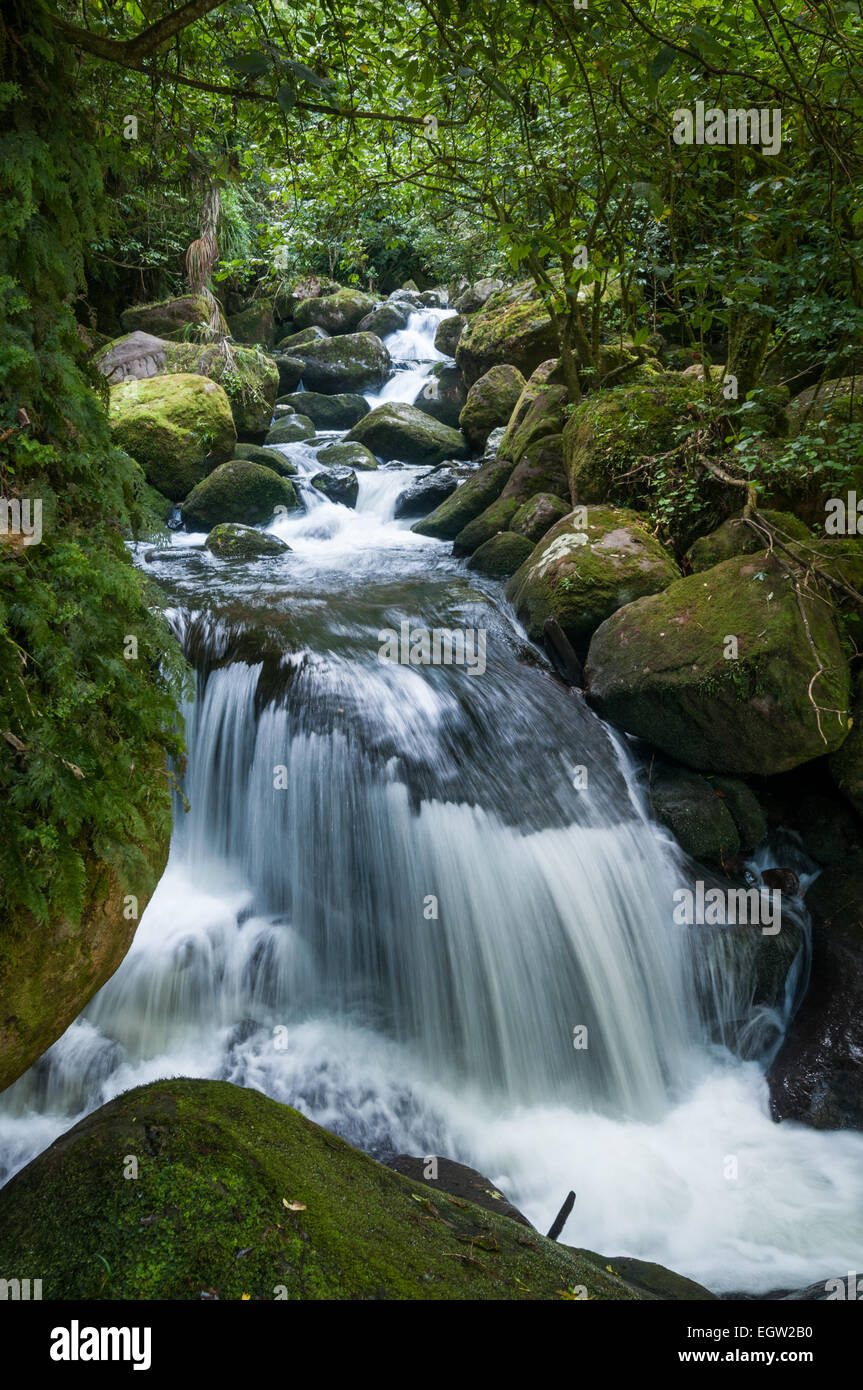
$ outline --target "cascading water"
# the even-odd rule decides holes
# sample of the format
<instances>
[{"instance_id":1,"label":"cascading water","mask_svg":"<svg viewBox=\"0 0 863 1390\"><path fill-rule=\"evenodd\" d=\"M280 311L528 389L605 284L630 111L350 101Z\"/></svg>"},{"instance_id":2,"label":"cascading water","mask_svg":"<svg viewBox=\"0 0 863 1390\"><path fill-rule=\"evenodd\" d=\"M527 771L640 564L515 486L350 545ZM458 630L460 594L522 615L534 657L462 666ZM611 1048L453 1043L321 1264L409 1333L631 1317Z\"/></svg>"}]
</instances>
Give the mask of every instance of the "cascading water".
<instances>
[{"instance_id":1,"label":"cascading water","mask_svg":"<svg viewBox=\"0 0 863 1390\"><path fill-rule=\"evenodd\" d=\"M771 1123L762 1065L788 1010L766 1016L753 1002L749 968L672 918L673 890L689 880L681 856L646 815L639 778L625 746L535 658L493 583L469 577L443 547L392 519L406 471L396 465L360 475L357 509L334 505L311 487L320 442L281 446L296 464L306 510L274 525L292 553L242 566L195 550L151 565L170 595L175 628L197 670L197 697L187 710L189 812L178 809L170 862L120 970L54 1047L4 1095L0 1112L0 1156L10 1174L88 1110L129 1087L167 1075L213 1076L262 1089L383 1158L395 1151L448 1155L480 1167L544 1230L570 1186L579 1196L564 1238L593 1249L658 1261L720 1289L793 1287L855 1267L863 1235L863 1137ZM482 632L484 660L474 666L412 665L379 659L383 634L407 627ZM419 313L388 344L401 368L377 398L413 400L436 359L432 335L445 310ZM790 965L788 1005L806 959L801 948ZM724 1044L744 1036L744 1062Z\"/></svg>"}]
</instances>

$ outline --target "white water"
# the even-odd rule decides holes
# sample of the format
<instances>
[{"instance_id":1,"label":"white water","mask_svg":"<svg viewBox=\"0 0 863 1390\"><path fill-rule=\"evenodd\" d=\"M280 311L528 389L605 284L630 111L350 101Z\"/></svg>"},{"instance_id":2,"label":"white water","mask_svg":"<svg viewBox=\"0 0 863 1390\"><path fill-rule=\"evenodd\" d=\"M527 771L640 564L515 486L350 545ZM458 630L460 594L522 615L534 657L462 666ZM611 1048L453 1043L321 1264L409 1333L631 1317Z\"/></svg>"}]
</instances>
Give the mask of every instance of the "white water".
<instances>
[{"instance_id":1,"label":"white water","mask_svg":"<svg viewBox=\"0 0 863 1390\"><path fill-rule=\"evenodd\" d=\"M157 572L172 593L176 627L199 667L199 697L187 712L189 815L179 812L170 862L123 965L82 1016L0 1103L0 1159L11 1173L91 1108L132 1086L168 1075L214 1076L257 1087L376 1153L446 1154L479 1167L544 1231L571 1186L579 1194L564 1239L605 1253L657 1260L718 1290L791 1288L858 1268L863 1247L863 1135L821 1133L769 1120L763 1062L775 1040L749 999L747 978L710 965L706 941L672 923L672 893L688 879L677 853L647 817L629 756L575 696L519 657L520 640L493 584L480 591L440 544L417 536L391 516L404 475L394 468L361 474L357 510L334 505L308 486L318 445L283 446L296 463L307 511L275 525L293 553L243 569L202 554L179 572L166 563ZM472 625L488 631L487 672L379 663L377 632L405 619L430 626ZM281 646L224 664L236 639L238 603L244 630L278 619ZM439 310L412 319L410 350L428 365ZM740 1026L762 1060L742 1062L709 1038ZM589 791L572 787L573 766L589 765ZM588 1049L573 1048L573 1028L588 1026ZM285 790L272 785L276 767L287 770ZM697 979L708 1003L697 1007Z\"/></svg>"}]
</instances>

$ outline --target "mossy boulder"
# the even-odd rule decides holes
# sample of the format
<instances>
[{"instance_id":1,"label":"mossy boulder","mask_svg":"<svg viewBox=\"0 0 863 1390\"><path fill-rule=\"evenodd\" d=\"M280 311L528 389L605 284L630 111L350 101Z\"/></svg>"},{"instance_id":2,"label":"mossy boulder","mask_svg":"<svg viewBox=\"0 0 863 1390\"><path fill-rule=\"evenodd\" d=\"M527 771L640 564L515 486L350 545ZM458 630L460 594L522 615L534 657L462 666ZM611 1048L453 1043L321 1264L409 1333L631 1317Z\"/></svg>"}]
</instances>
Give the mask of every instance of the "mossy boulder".
<instances>
[{"instance_id":1,"label":"mossy boulder","mask_svg":"<svg viewBox=\"0 0 863 1390\"><path fill-rule=\"evenodd\" d=\"M517 368L507 364L501 364L493 367L471 386L459 417L459 425L471 445L478 450L482 449L493 429L508 422L526 384L523 375Z\"/></svg>"},{"instance_id":2,"label":"mossy boulder","mask_svg":"<svg viewBox=\"0 0 863 1390\"><path fill-rule=\"evenodd\" d=\"M155 749L151 760L130 770L129 800L140 820L135 871L120 879L115 869L98 859L90 846L80 846L87 872L80 917L56 916L45 924L24 910L5 916L0 933L0 1092L13 1083L61 1036L121 964L132 943L139 921L167 863L171 829L171 794L162 754Z\"/></svg>"},{"instance_id":3,"label":"mossy boulder","mask_svg":"<svg viewBox=\"0 0 863 1390\"><path fill-rule=\"evenodd\" d=\"M371 408L363 396L351 393L330 395L311 391L306 391L286 395L280 399L280 404L291 406L297 413L311 420L316 429L325 431L348 430L368 413Z\"/></svg>"},{"instance_id":4,"label":"mossy boulder","mask_svg":"<svg viewBox=\"0 0 863 1390\"><path fill-rule=\"evenodd\" d=\"M182 372L199 373L219 383L228 395L238 437L248 440L262 439L268 429L279 388L278 368L272 358L255 349L232 346L227 356L217 345L202 345L190 343L167 343L166 348L166 370L173 373Z\"/></svg>"},{"instance_id":5,"label":"mossy boulder","mask_svg":"<svg viewBox=\"0 0 863 1390\"><path fill-rule=\"evenodd\" d=\"M539 492L520 505L510 521L510 530L527 538L534 545L558 522L568 515L571 509L570 504L554 494Z\"/></svg>"},{"instance_id":6,"label":"mossy boulder","mask_svg":"<svg viewBox=\"0 0 863 1390\"><path fill-rule=\"evenodd\" d=\"M303 379L306 364L300 358L284 353L275 353L273 359L278 373L280 394L294 393Z\"/></svg>"},{"instance_id":7,"label":"mossy boulder","mask_svg":"<svg viewBox=\"0 0 863 1390\"><path fill-rule=\"evenodd\" d=\"M368 295L358 290L345 287L330 295L303 300L294 307L293 318L299 330L315 326L322 328L331 335L342 335L351 333L363 318L375 309L375 301Z\"/></svg>"},{"instance_id":8,"label":"mossy boulder","mask_svg":"<svg viewBox=\"0 0 863 1390\"><path fill-rule=\"evenodd\" d=\"M527 447L512 473L503 494L524 502L540 491L568 497L568 481L563 461L562 446L562 435L556 434L537 439Z\"/></svg>"},{"instance_id":9,"label":"mossy boulder","mask_svg":"<svg viewBox=\"0 0 863 1390\"><path fill-rule=\"evenodd\" d=\"M546 620L553 617L577 652L583 652L591 635L613 612L640 597L666 588L680 573L667 551L648 531L640 514L622 509L591 507L574 510L549 530L510 582L507 593L531 640L540 641Z\"/></svg>"},{"instance_id":10,"label":"mossy boulder","mask_svg":"<svg viewBox=\"0 0 863 1390\"><path fill-rule=\"evenodd\" d=\"M253 302L238 313L229 317L228 326L232 338L238 343L252 345L272 346L277 335L272 300L263 298Z\"/></svg>"},{"instance_id":11,"label":"mossy boulder","mask_svg":"<svg viewBox=\"0 0 863 1390\"><path fill-rule=\"evenodd\" d=\"M268 524L272 519L277 507L293 510L299 506L294 485L271 469L248 460L233 460L217 468L192 490L181 507L184 523L191 529L209 531L221 522L236 522L251 526Z\"/></svg>"},{"instance_id":12,"label":"mossy boulder","mask_svg":"<svg viewBox=\"0 0 863 1390\"><path fill-rule=\"evenodd\" d=\"M461 372L457 367L443 363L435 363L430 370L428 378L416 395L413 402L414 407L453 429L458 429L460 416L467 399L467 392Z\"/></svg>"},{"instance_id":13,"label":"mossy boulder","mask_svg":"<svg viewBox=\"0 0 863 1390\"><path fill-rule=\"evenodd\" d=\"M455 301L454 307L462 315L474 314L486 304L492 294L504 288L502 280L488 277L484 277L466 288Z\"/></svg>"},{"instance_id":14,"label":"mossy boulder","mask_svg":"<svg viewBox=\"0 0 863 1390\"><path fill-rule=\"evenodd\" d=\"M404 403L392 402L376 407L353 427L346 437L346 442L358 442L365 445L382 461L398 460L407 463L432 465L450 458L457 459L467 457L468 449L462 434L412 406Z\"/></svg>"},{"instance_id":15,"label":"mossy boulder","mask_svg":"<svg viewBox=\"0 0 863 1390\"><path fill-rule=\"evenodd\" d=\"M351 468L334 466L314 475L311 480L311 485L333 502L351 508L355 508L358 495L359 486L356 474Z\"/></svg>"},{"instance_id":16,"label":"mossy boulder","mask_svg":"<svg viewBox=\"0 0 863 1390\"><path fill-rule=\"evenodd\" d=\"M304 415L299 415L292 413L276 421L266 436L265 445L285 444L303 442L314 437L315 433L315 427L311 419Z\"/></svg>"},{"instance_id":17,"label":"mossy boulder","mask_svg":"<svg viewBox=\"0 0 863 1390\"><path fill-rule=\"evenodd\" d=\"M382 386L390 374L391 362L388 350L376 334L363 332L323 339L291 349L291 359L302 361L302 379L305 389L326 394L359 393ZM285 390L295 390L295 385Z\"/></svg>"},{"instance_id":18,"label":"mossy boulder","mask_svg":"<svg viewBox=\"0 0 863 1390\"><path fill-rule=\"evenodd\" d=\"M768 834L768 821L765 811L751 787L739 779L719 776L710 776L709 781L716 795L722 799L730 814L737 830L741 850L751 852L764 842Z\"/></svg>"},{"instance_id":19,"label":"mossy boulder","mask_svg":"<svg viewBox=\"0 0 863 1390\"><path fill-rule=\"evenodd\" d=\"M189 326L200 328L209 324L212 305L205 295L189 295L131 306L121 312L120 321L125 334L140 331L163 338L175 337L189 330Z\"/></svg>"},{"instance_id":20,"label":"mossy boulder","mask_svg":"<svg viewBox=\"0 0 863 1390\"><path fill-rule=\"evenodd\" d=\"M347 442L328 446L320 450L317 455L318 462L328 467L339 466L361 471L372 471L378 469L378 462L374 455L366 446L357 442Z\"/></svg>"},{"instance_id":21,"label":"mossy boulder","mask_svg":"<svg viewBox=\"0 0 863 1390\"><path fill-rule=\"evenodd\" d=\"M689 769L677 766L661 766L654 769L650 784L650 800L656 818L669 829L686 854L698 860L723 864L740 851L740 839L735 822L725 801L707 779Z\"/></svg>"},{"instance_id":22,"label":"mossy boulder","mask_svg":"<svg viewBox=\"0 0 863 1390\"><path fill-rule=\"evenodd\" d=\"M431 513L412 527L415 532L440 539L453 539L488 506L499 497L513 467L511 462L493 457L472 475Z\"/></svg>"},{"instance_id":23,"label":"mossy boulder","mask_svg":"<svg viewBox=\"0 0 863 1390\"><path fill-rule=\"evenodd\" d=\"M853 724L848 737L830 759L830 769L834 782L859 815L863 818L863 672L856 677L852 708Z\"/></svg>"},{"instance_id":24,"label":"mossy boulder","mask_svg":"<svg viewBox=\"0 0 863 1390\"><path fill-rule=\"evenodd\" d=\"M743 517L731 517L708 535L701 537L694 542L689 551L689 563L693 572L702 572L734 556L764 551L769 543L763 534L759 534ZM809 530L802 521L790 514L766 510L758 514L785 534L785 536L805 542L811 541Z\"/></svg>"},{"instance_id":25,"label":"mossy boulder","mask_svg":"<svg viewBox=\"0 0 863 1390\"><path fill-rule=\"evenodd\" d=\"M496 365L504 363L516 366L526 377L542 362L556 354L559 346L557 332L532 280L495 291L478 311L469 319L456 347L456 360L469 386Z\"/></svg>"},{"instance_id":26,"label":"mossy boulder","mask_svg":"<svg viewBox=\"0 0 863 1390\"><path fill-rule=\"evenodd\" d=\"M573 411L563 430L564 459L570 479L570 493L575 503L601 504L614 496L623 503L643 500L637 479L624 480L620 477L634 468L643 457L662 453L673 447L682 424L697 426L705 391L700 383L680 378L665 378L660 386L623 386L590 394Z\"/></svg>"},{"instance_id":27,"label":"mossy boulder","mask_svg":"<svg viewBox=\"0 0 863 1390\"><path fill-rule=\"evenodd\" d=\"M520 505L516 498L498 497L454 537L453 553L458 556L469 555L498 532L508 530L509 525Z\"/></svg>"},{"instance_id":28,"label":"mossy boulder","mask_svg":"<svg viewBox=\"0 0 863 1390\"><path fill-rule=\"evenodd\" d=\"M848 733L850 674L830 610L816 590L798 594L775 557L734 557L704 572L676 581L663 591L629 604L602 624L591 643L586 674L590 699L602 716L696 769L747 776L776 774L838 749Z\"/></svg>"},{"instance_id":29,"label":"mossy boulder","mask_svg":"<svg viewBox=\"0 0 863 1390\"><path fill-rule=\"evenodd\" d=\"M548 437L554 437L561 448L561 435L565 422L565 408L568 402L568 393L564 386L549 383L540 385L532 399L526 403L522 397L517 408L522 413L510 422L500 448L501 453L519 462L530 447Z\"/></svg>"},{"instance_id":30,"label":"mossy boulder","mask_svg":"<svg viewBox=\"0 0 863 1390\"><path fill-rule=\"evenodd\" d=\"M559 358L551 358L540 364L531 374L527 380L506 427L498 451L515 460L517 456L511 444L530 407L547 385L563 387ZM562 421L554 428L549 428L549 433L559 432L563 426ZM537 433L533 437L540 437Z\"/></svg>"},{"instance_id":31,"label":"mossy boulder","mask_svg":"<svg viewBox=\"0 0 863 1390\"><path fill-rule=\"evenodd\" d=\"M409 307L388 302L378 306L364 316L356 325L357 331L374 333L382 339L406 327L409 319Z\"/></svg>"},{"instance_id":32,"label":"mossy boulder","mask_svg":"<svg viewBox=\"0 0 863 1390\"><path fill-rule=\"evenodd\" d=\"M833 432L840 423L863 419L863 377L845 377L817 384L802 391L789 402L787 410L791 431L794 435L805 432Z\"/></svg>"},{"instance_id":33,"label":"mossy boulder","mask_svg":"<svg viewBox=\"0 0 863 1390\"><path fill-rule=\"evenodd\" d=\"M409 479L397 497L394 512L394 519L425 517L456 491L460 480L452 468L444 466L436 468L413 478L406 469L404 476Z\"/></svg>"},{"instance_id":34,"label":"mossy boulder","mask_svg":"<svg viewBox=\"0 0 863 1390\"><path fill-rule=\"evenodd\" d=\"M475 549L467 562L467 568L492 578L502 579L510 577L525 561L533 549L532 543L524 537L511 531L500 530Z\"/></svg>"},{"instance_id":35,"label":"mossy boulder","mask_svg":"<svg viewBox=\"0 0 863 1390\"><path fill-rule=\"evenodd\" d=\"M331 336L322 328L317 326L313 326L288 335L277 343L277 352L291 356L292 349L305 346Z\"/></svg>"},{"instance_id":36,"label":"mossy boulder","mask_svg":"<svg viewBox=\"0 0 863 1390\"><path fill-rule=\"evenodd\" d=\"M155 1082L117 1097L66 1133L0 1190L0 1263L5 1270L39 1270L44 1299L200 1300L205 1290L221 1299L507 1301L560 1300L562 1290L579 1290L576 1297L625 1301L643 1297L600 1265L512 1220L392 1172L294 1111L253 1090L218 1081L180 1079ZM118 1176L123 1155L138 1156L138 1178L126 1181Z\"/></svg>"},{"instance_id":37,"label":"mossy boulder","mask_svg":"<svg viewBox=\"0 0 863 1390\"><path fill-rule=\"evenodd\" d=\"M298 467L284 454L279 449L260 445L238 443L234 448L233 455L235 459L248 460L272 469L281 476L288 477L296 475Z\"/></svg>"},{"instance_id":38,"label":"mossy boulder","mask_svg":"<svg viewBox=\"0 0 863 1390\"><path fill-rule=\"evenodd\" d=\"M271 556L289 551L290 547L282 539L251 527L232 523L223 523L213 528L205 540L205 548L218 557L245 560Z\"/></svg>"},{"instance_id":39,"label":"mossy boulder","mask_svg":"<svg viewBox=\"0 0 863 1390\"><path fill-rule=\"evenodd\" d=\"M459 340L466 326L466 318L460 314L455 313L442 320L437 327L434 340L434 346L436 350L448 357L454 358Z\"/></svg>"},{"instance_id":40,"label":"mossy boulder","mask_svg":"<svg viewBox=\"0 0 863 1390\"><path fill-rule=\"evenodd\" d=\"M144 380L131 380L111 388L109 413L114 440L140 464L149 482L172 501L179 501L215 466L231 456L237 437L229 400L223 388L214 381L194 373L160 375Z\"/></svg>"}]
</instances>

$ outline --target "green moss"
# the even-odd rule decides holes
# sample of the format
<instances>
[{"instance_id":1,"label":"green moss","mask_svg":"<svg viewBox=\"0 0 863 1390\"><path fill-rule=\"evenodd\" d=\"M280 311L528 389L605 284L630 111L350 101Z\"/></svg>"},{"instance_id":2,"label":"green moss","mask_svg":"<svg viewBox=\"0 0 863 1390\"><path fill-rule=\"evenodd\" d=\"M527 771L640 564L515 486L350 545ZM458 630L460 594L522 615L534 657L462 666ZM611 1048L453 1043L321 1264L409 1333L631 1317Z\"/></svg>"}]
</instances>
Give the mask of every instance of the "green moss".
<instances>
[{"instance_id":1,"label":"green moss","mask_svg":"<svg viewBox=\"0 0 863 1390\"><path fill-rule=\"evenodd\" d=\"M555 356L559 349L557 333L532 280L494 292L482 308L469 318L456 348L456 360L470 386L493 366L500 363L512 364L527 376L541 363Z\"/></svg>"},{"instance_id":2,"label":"green moss","mask_svg":"<svg viewBox=\"0 0 863 1390\"><path fill-rule=\"evenodd\" d=\"M264 533L251 527L232 523L225 523L215 526L206 538L205 548L221 558L251 559L279 554L289 551L290 547L278 537Z\"/></svg>"},{"instance_id":3,"label":"green moss","mask_svg":"<svg viewBox=\"0 0 863 1390\"><path fill-rule=\"evenodd\" d=\"M149 482L171 500L180 501L212 467L230 457L237 438L228 398L221 386L197 374L158 375L141 381L131 380L110 389L110 418L113 437L142 467Z\"/></svg>"},{"instance_id":4,"label":"green moss","mask_svg":"<svg viewBox=\"0 0 863 1390\"><path fill-rule=\"evenodd\" d=\"M416 533L443 539L453 539L490 504L499 496L512 471L512 463L495 457L471 476L432 512L412 527Z\"/></svg>"},{"instance_id":5,"label":"green moss","mask_svg":"<svg viewBox=\"0 0 863 1390\"><path fill-rule=\"evenodd\" d=\"M212 305L204 295L188 295L129 307L121 312L120 319L124 333L140 331L167 338L191 329L207 327L210 319Z\"/></svg>"},{"instance_id":6,"label":"green moss","mask_svg":"<svg viewBox=\"0 0 863 1390\"><path fill-rule=\"evenodd\" d=\"M493 502L454 537L453 554L458 555L469 555L497 533L509 530L509 525L519 508L519 502L514 498L500 497Z\"/></svg>"},{"instance_id":7,"label":"green moss","mask_svg":"<svg viewBox=\"0 0 863 1390\"><path fill-rule=\"evenodd\" d=\"M326 466L343 466L354 470L371 471L378 469L378 462L371 450L359 442L351 442L328 446L320 451L317 455L318 462Z\"/></svg>"},{"instance_id":8,"label":"green moss","mask_svg":"<svg viewBox=\"0 0 863 1390\"><path fill-rule=\"evenodd\" d=\"M734 556L764 551L768 548L768 541L741 517L731 517L709 535L698 538L691 547L688 559L693 572L701 572ZM781 532L784 538L791 538L811 543L811 536L805 524L791 514L765 510L758 513Z\"/></svg>"},{"instance_id":9,"label":"green moss","mask_svg":"<svg viewBox=\"0 0 863 1390\"><path fill-rule=\"evenodd\" d=\"M264 436L269 426L279 386L279 374L274 360L263 352L249 347L205 345L190 343L170 343L166 345L166 367L169 372L196 372L220 383L228 396L238 436L246 437Z\"/></svg>"},{"instance_id":10,"label":"green moss","mask_svg":"<svg viewBox=\"0 0 863 1390\"><path fill-rule=\"evenodd\" d=\"M539 492L523 503L513 517L510 526L510 530L523 535L535 544L559 521L563 519L571 510L570 504L554 494Z\"/></svg>"},{"instance_id":11,"label":"green moss","mask_svg":"<svg viewBox=\"0 0 863 1390\"><path fill-rule=\"evenodd\" d=\"M357 442L363 444L374 454L385 461L394 460L410 463L435 465L449 458L458 459L466 457L468 451L464 437L461 433L411 405L396 402L382 404L363 417L350 431L345 439L346 443Z\"/></svg>"},{"instance_id":12,"label":"green moss","mask_svg":"<svg viewBox=\"0 0 863 1390\"><path fill-rule=\"evenodd\" d=\"M467 568L494 578L502 579L510 577L529 556L533 548L532 542L525 537L507 530L500 530L473 551L467 563Z\"/></svg>"},{"instance_id":13,"label":"green moss","mask_svg":"<svg viewBox=\"0 0 863 1390\"><path fill-rule=\"evenodd\" d=\"M265 444L269 445L301 442L313 438L315 434L315 427L311 419L303 415L291 414L276 421L266 435Z\"/></svg>"},{"instance_id":14,"label":"green moss","mask_svg":"<svg viewBox=\"0 0 863 1390\"><path fill-rule=\"evenodd\" d=\"M524 377L518 369L508 364L501 364L493 367L472 385L459 416L459 425L470 443L479 450L483 448L493 429L507 424L525 385Z\"/></svg>"},{"instance_id":15,"label":"green moss","mask_svg":"<svg viewBox=\"0 0 863 1390\"><path fill-rule=\"evenodd\" d=\"M512 497L523 503L538 492L568 496L568 481L562 455L562 436L558 433L539 438L527 446L506 485L502 496Z\"/></svg>"},{"instance_id":16,"label":"green moss","mask_svg":"<svg viewBox=\"0 0 863 1390\"><path fill-rule=\"evenodd\" d=\"M228 323L231 335L237 342L249 345L256 344L271 346L275 338L275 324L272 301L265 299L259 299L245 309L230 317Z\"/></svg>"},{"instance_id":17,"label":"green moss","mask_svg":"<svg viewBox=\"0 0 863 1390\"><path fill-rule=\"evenodd\" d=\"M0 1191L0 1266L39 1272L45 1298L198 1300L206 1289L222 1299L359 1300L555 1300L565 1290L582 1285L588 1298L626 1301L641 1296L590 1260L509 1220L399 1176L296 1113L258 1093L221 1082L175 1079L130 1091L77 1125ZM138 1177L123 1177L130 1154L138 1159Z\"/></svg>"},{"instance_id":18,"label":"green moss","mask_svg":"<svg viewBox=\"0 0 863 1390\"><path fill-rule=\"evenodd\" d=\"M553 384L540 385L523 411L517 411L508 427L500 446L501 455L519 462L530 446L548 436L555 436L559 438L564 427L565 407L569 398L565 387Z\"/></svg>"},{"instance_id":19,"label":"green moss","mask_svg":"<svg viewBox=\"0 0 863 1390\"><path fill-rule=\"evenodd\" d=\"M272 519L277 507L296 509L299 505L293 484L270 469L248 460L232 460L216 469L194 488L182 505L183 519L189 527L210 531L218 523L232 521L251 526L266 524Z\"/></svg>"},{"instance_id":20,"label":"green moss","mask_svg":"<svg viewBox=\"0 0 863 1390\"><path fill-rule=\"evenodd\" d=\"M287 456L277 449L260 445L238 443L233 450L234 458L248 460L272 469L282 476L294 476L297 472L297 466Z\"/></svg>"}]
</instances>

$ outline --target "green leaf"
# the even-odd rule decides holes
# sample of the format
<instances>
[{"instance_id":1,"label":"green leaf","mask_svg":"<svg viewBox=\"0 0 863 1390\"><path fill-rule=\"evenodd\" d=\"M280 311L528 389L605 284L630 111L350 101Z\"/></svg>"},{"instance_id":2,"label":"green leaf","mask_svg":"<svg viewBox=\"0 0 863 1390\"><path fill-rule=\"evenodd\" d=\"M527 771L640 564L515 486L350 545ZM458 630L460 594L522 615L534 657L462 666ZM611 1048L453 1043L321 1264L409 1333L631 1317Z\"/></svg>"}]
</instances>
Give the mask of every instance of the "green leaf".
<instances>
[{"instance_id":1,"label":"green leaf","mask_svg":"<svg viewBox=\"0 0 863 1390\"><path fill-rule=\"evenodd\" d=\"M336 85L331 78L320 75L305 64L297 60L289 59L285 64L295 75L298 81L317 90L330 90Z\"/></svg>"},{"instance_id":2,"label":"green leaf","mask_svg":"<svg viewBox=\"0 0 863 1390\"><path fill-rule=\"evenodd\" d=\"M276 94L276 100L283 110L288 111L292 109L296 104L297 100L297 94L293 85L289 83L284 83L279 88Z\"/></svg>"},{"instance_id":3,"label":"green leaf","mask_svg":"<svg viewBox=\"0 0 863 1390\"><path fill-rule=\"evenodd\" d=\"M677 51L666 45L661 48L654 56L651 61L649 67L650 76L657 82L670 69L678 55Z\"/></svg>"},{"instance_id":4,"label":"green leaf","mask_svg":"<svg viewBox=\"0 0 863 1390\"><path fill-rule=\"evenodd\" d=\"M635 197L646 202L651 212L658 218L662 215L664 208L662 197L660 191L654 184L644 181L638 181L632 185L632 192Z\"/></svg>"},{"instance_id":5,"label":"green leaf","mask_svg":"<svg viewBox=\"0 0 863 1390\"><path fill-rule=\"evenodd\" d=\"M260 76L270 71L271 63L265 54L259 51L255 51L244 54L226 60L226 66L232 70L247 76Z\"/></svg>"}]
</instances>

